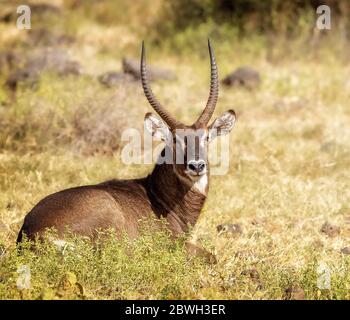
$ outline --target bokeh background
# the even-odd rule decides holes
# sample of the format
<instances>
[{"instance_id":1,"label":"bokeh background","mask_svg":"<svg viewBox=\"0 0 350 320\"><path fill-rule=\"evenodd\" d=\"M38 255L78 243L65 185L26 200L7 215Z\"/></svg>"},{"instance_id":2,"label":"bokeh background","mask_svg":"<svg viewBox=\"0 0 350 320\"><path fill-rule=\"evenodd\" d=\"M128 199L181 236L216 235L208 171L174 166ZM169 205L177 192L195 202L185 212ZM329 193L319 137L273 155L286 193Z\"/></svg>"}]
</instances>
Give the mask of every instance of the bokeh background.
<instances>
[{"instance_id":1,"label":"bokeh background","mask_svg":"<svg viewBox=\"0 0 350 320\"><path fill-rule=\"evenodd\" d=\"M150 1L102 0L0 1L0 298L146 298L299 299L349 299L350 209L350 135L349 76L350 2L345 0L272 1L244 0L156 0ZM131 257L129 243L112 241L98 253L85 244L78 243L75 252L58 253L47 244L39 256L29 251L19 257L14 250L14 243L25 214L42 198L48 194L68 187L101 182L111 178L131 178L146 175L153 167L149 165L126 166L120 159L122 130L131 127L142 130L144 114L152 110L143 94L138 78L138 69L141 41L145 39L148 62L152 75L152 87L161 102L182 121L192 123L205 105L209 91L209 61L207 47L208 36L214 47L221 81L220 96L214 117L233 107L239 117L230 139L230 168L227 175L212 177L208 200L199 221L190 236L217 255L218 262L215 266L186 256L180 243L172 243L165 234L145 235L136 243ZM16 269L21 264L29 264L32 271L32 288L25 290L16 288ZM316 29L316 7L326 4L331 8L331 30ZM25 3L31 7L31 30L18 30L16 7ZM322 274L329 274L330 284L322 286Z\"/></svg>"}]
</instances>

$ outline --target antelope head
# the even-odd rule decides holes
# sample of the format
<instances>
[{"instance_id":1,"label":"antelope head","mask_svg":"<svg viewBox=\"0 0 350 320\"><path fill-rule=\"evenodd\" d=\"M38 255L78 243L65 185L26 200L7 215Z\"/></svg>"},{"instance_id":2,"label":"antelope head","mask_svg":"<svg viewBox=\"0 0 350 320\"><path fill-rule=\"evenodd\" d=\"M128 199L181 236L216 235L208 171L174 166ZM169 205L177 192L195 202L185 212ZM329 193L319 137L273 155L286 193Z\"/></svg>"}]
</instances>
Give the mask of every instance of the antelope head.
<instances>
[{"instance_id":1,"label":"antelope head","mask_svg":"<svg viewBox=\"0 0 350 320\"><path fill-rule=\"evenodd\" d=\"M209 173L208 152L208 143L220 135L225 135L229 133L233 127L235 122L236 116L234 110L228 110L220 117L216 119L209 125L209 122L214 112L218 97L218 73L214 53L209 40L208 41L211 69L211 80L209 97L206 106L197 120L191 125L186 125L174 118L158 101L152 91L147 77L145 51L144 43L142 43L141 64L141 80L144 93L153 109L157 112L158 116L148 112L145 117L145 127L153 136L166 142L166 146L162 153L162 156L168 164L171 163L175 173L180 179L185 180L192 184L198 181L201 177L205 176Z\"/></svg>"}]
</instances>

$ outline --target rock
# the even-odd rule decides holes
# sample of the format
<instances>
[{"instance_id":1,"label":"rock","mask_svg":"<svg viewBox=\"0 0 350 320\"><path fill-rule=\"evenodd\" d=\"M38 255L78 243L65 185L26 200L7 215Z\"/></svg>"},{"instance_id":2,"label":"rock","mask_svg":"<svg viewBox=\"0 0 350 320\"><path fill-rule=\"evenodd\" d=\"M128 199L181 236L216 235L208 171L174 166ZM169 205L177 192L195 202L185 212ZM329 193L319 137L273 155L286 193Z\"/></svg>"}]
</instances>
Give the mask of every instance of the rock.
<instances>
[{"instance_id":1,"label":"rock","mask_svg":"<svg viewBox=\"0 0 350 320\"><path fill-rule=\"evenodd\" d=\"M322 225L321 230L321 232L326 234L327 235L331 237L333 237L339 234L340 232L340 227L333 225L327 222L326 222Z\"/></svg>"},{"instance_id":2,"label":"rock","mask_svg":"<svg viewBox=\"0 0 350 320\"><path fill-rule=\"evenodd\" d=\"M62 14L62 11L60 7L51 4L45 3L30 3L29 6L31 10L31 15L34 16L41 16L48 13L51 14L58 15ZM6 23L11 23L16 21L19 15L17 13L17 7L20 3L18 4L11 4L8 6L4 8L2 7L0 11L0 21Z\"/></svg>"},{"instance_id":3,"label":"rock","mask_svg":"<svg viewBox=\"0 0 350 320\"><path fill-rule=\"evenodd\" d=\"M217 226L217 231L219 235L220 235L224 233L235 234L243 234L243 232L242 228L240 224L221 224Z\"/></svg>"},{"instance_id":4,"label":"rock","mask_svg":"<svg viewBox=\"0 0 350 320\"><path fill-rule=\"evenodd\" d=\"M215 264L217 263L217 259L215 255L207 250L197 245L190 242L186 242L185 245L186 250L189 255L194 255L203 259L208 263L211 264Z\"/></svg>"},{"instance_id":5,"label":"rock","mask_svg":"<svg viewBox=\"0 0 350 320\"><path fill-rule=\"evenodd\" d=\"M12 73L11 73L6 82L6 85L12 90L16 90L18 83L21 83L26 82L27 85L32 86L38 81L38 73L34 72L32 69L28 68L29 69L17 70Z\"/></svg>"},{"instance_id":6,"label":"rock","mask_svg":"<svg viewBox=\"0 0 350 320\"><path fill-rule=\"evenodd\" d=\"M55 5L46 3L39 3L35 4L30 4L31 12L32 14L36 14L40 15L48 13L51 13L57 15L61 14L62 12L61 8Z\"/></svg>"},{"instance_id":7,"label":"rock","mask_svg":"<svg viewBox=\"0 0 350 320\"><path fill-rule=\"evenodd\" d=\"M15 21L16 17L16 8L12 6L7 6L9 7L2 7L0 11L0 21L5 23L9 23L13 21Z\"/></svg>"},{"instance_id":8,"label":"rock","mask_svg":"<svg viewBox=\"0 0 350 320\"><path fill-rule=\"evenodd\" d=\"M169 70L156 67L155 67L151 65L147 65L147 72L148 78L150 81L159 80L175 80L176 78L175 74ZM122 63L124 73L129 74L130 74L136 79L140 79L140 61L135 59L125 58L123 58Z\"/></svg>"},{"instance_id":9,"label":"rock","mask_svg":"<svg viewBox=\"0 0 350 320\"><path fill-rule=\"evenodd\" d=\"M256 289L258 290L262 290L264 287L260 278L260 276L259 272L255 269L245 269L247 270L243 270L241 273L242 276L248 276L252 282L253 282L258 285L257 286Z\"/></svg>"},{"instance_id":10,"label":"rock","mask_svg":"<svg viewBox=\"0 0 350 320\"><path fill-rule=\"evenodd\" d=\"M25 62L23 67L16 70L10 74L6 83L11 89L15 90L18 83L25 82L31 85L35 84L38 80L40 75L43 71L48 71L56 73L61 76L74 75L80 75L80 65L77 61L71 60L67 53L63 50L52 48L44 48L46 49L40 50L29 57Z\"/></svg>"},{"instance_id":11,"label":"rock","mask_svg":"<svg viewBox=\"0 0 350 320\"><path fill-rule=\"evenodd\" d=\"M99 82L104 85L108 87L113 87L118 85L122 83L128 82L135 81L135 78L130 74L123 73L119 72L107 72L103 74L101 74L98 78Z\"/></svg>"},{"instance_id":12,"label":"rock","mask_svg":"<svg viewBox=\"0 0 350 320\"><path fill-rule=\"evenodd\" d=\"M37 72L48 71L56 72L59 74L64 76L69 74L73 74L77 75L80 74L80 66L78 62L71 59L67 53L63 50L55 48L46 48L40 51L35 55L33 57L28 59L27 63L27 67Z\"/></svg>"},{"instance_id":13,"label":"rock","mask_svg":"<svg viewBox=\"0 0 350 320\"><path fill-rule=\"evenodd\" d=\"M245 87L249 89L253 89L257 87L260 83L260 74L256 71L250 67L244 66L245 67L240 67L238 68L233 72L225 77L222 81L223 84L229 86L241 86Z\"/></svg>"},{"instance_id":14,"label":"rock","mask_svg":"<svg viewBox=\"0 0 350 320\"><path fill-rule=\"evenodd\" d=\"M294 286L287 288L285 291L285 299L288 300L305 300L305 293L303 289L297 286L293 287Z\"/></svg>"},{"instance_id":15,"label":"rock","mask_svg":"<svg viewBox=\"0 0 350 320\"><path fill-rule=\"evenodd\" d=\"M341 249L341 253L343 253L345 255L349 255L350 253L350 247L345 247Z\"/></svg>"},{"instance_id":16,"label":"rock","mask_svg":"<svg viewBox=\"0 0 350 320\"><path fill-rule=\"evenodd\" d=\"M38 46L39 44L45 46L52 46L52 47L56 46L69 45L75 42L75 41L74 37L63 34L57 33L55 33L43 28L38 28L40 29L33 29L28 31L27 35L26 44L30 46Z\"/></svg>"},{"instance_id":17,"label":"rock","mask_svg":"<svg viewBox=\"0 0 350 320\"><path fill-rule=\"evenodd\" d=\"M242 271L241 275L248 276L254 281L256 282L260 282L260 276L259 272L255 269L247 269Z\"/></svg>"}]
</instances>

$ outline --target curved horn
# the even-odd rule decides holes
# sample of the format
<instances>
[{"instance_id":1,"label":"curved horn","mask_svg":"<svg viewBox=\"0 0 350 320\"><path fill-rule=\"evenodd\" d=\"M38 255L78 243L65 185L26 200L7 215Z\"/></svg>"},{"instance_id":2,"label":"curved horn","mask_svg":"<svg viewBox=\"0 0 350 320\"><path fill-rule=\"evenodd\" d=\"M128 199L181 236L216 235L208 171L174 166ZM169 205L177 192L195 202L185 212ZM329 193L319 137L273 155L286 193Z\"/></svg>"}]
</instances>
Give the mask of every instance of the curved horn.
<instances>
[{"instance_id":1,"label":"curved horn","mask_svg":"<svg viewBox=\"0 0 350 320\"><path fill-rule=\"evenodd\" d=\"M218 72L214 54L213 50L210 43L210 41L208 38L208 45L210 58L211 68L211 79L210 92L208 100L205 108L201 114L196 122L202 124L207 125L215 109L216 104L218 99L218 93L219 89L218 82Z\"/></svg>"},{"instance_id":2,"label":"curved horn","mask_svg":"<svg viewBox=\"0 0 350 320\"><path fill-rule=\"evenodd\" d=\"M158 101L152 91L150 87L149 82L147 78L146 64L145 53L144 40L142 43L141 64L140 69L142 86L146 97L148 101L153 108L159 115L168 125L171 129L173 129L177 126L182 124L178 121L172 116L168 112Z\"/></svg>"}]
</instances>

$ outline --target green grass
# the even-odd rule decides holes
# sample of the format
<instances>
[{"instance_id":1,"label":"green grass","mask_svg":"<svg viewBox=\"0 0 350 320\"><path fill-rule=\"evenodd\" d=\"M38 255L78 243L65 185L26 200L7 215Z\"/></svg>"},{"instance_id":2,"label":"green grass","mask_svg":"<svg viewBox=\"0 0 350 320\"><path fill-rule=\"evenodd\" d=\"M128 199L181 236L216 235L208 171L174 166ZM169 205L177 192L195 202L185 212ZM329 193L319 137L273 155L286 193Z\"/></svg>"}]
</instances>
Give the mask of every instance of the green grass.
<instances>
[{"instance_id":1,"label":"green grass","mask_svg":"<svg viewBox=\"0 0 350 320\"><path fill-rule=\"evenodd\" d=\"M74 24L71 33L76 36L76 43L70 46L70 52L81 62L84 76L61 78L54 74L42 74L37 88L20 87L15 97L3 84L6 75L0 76L0 298L5 299L225 299L283 299L287 288L294 287L303 288L306 299L350 299L349 255L341 254L341 249L350 245L350 153L349 64L340 48L342 44L336 30L320 39L316 48L307 46L308 37L303 35L289 43L284 36L273 38L257 34L242 38L227 26L216 27L212 22L182 32L158 45L147 44L149 62L169 67L178 75L177 81L153 83L153 88L159 99L182 121L192 123L206 103L209 86L209 63L206 50L206 36L214 29L218 30L212 36L221 78L239 65L251 65L261 73L262 84L255 90L221 88L215 117L232 107L239 116L230 138L230 167L226 176L212 176L208 200L197 224L189 236L216 254L219 263L211 265L198 258L186 256L183 246L183 239L173 242L166 232L153 233L146 228L139 239L133 242L108 236L95 245L70 235L74 248L62 252L49 243L40 244L33 252L26 244L19 254L15 247L15 240L25 215L41 198L55 191L74 186L101 182L111 178L131 178L145 176L153 167L148 165L124 165L120 158L120 135L123 128L132 127L142 130L144 114L151 110L138 83L111 89L103 88L96 79L100 73L120 68L120 58L126 53L138 57L141 36L126 24L107 25L87 16L76 21L80 11L65 15L66 22ZM31 288L22 290L17 288L17 268L25 264L31 269ZM331 289L317 288L318 269L323 263L330 267ZM223 223L240 223L244 233L235 235L217 233L216 226ZM17 43L23 35L13 31L0 35L2 50L11 43ZM340 227L340 233L331 237L319 231L326 221ZM258 272L259 278L249 276L249 269ZM66 30L67 26L55 25L56 30ZM7 24L0 24L0 30L9 30ZM193 47L183 48L193 42Z\"/></svg>"},{"instance_id":2,"label":"green grass","mask_svg":"<svg viewBox=\"0 0 350 320\"><path fill-rule=\"evenodd\" d=\"M71 236L66 237L70 244L60 250L49 243L36 243L35 252L29 248L30 244L25 242L21 245L20 252L12 251L5 253L0 274L1 283L0 288L1 297L7 299L19 298L32 299L138 299L146 298L163 299L186 296L186 290L192 287L197 290L200 285L199 279L193 283L193 274L202 267L200 262L194 258L190 259L186 256L183 247L183 242L177 241L172 241L167 233L158 233L143 231L141 236L131 244L125 236L117 240L114 234L101 234L101 239L92 245L89 241ZM30 270L30 289L17 290L18 278L22 276L17 268L25 266Z\"/></svg>"}]
</instances>

